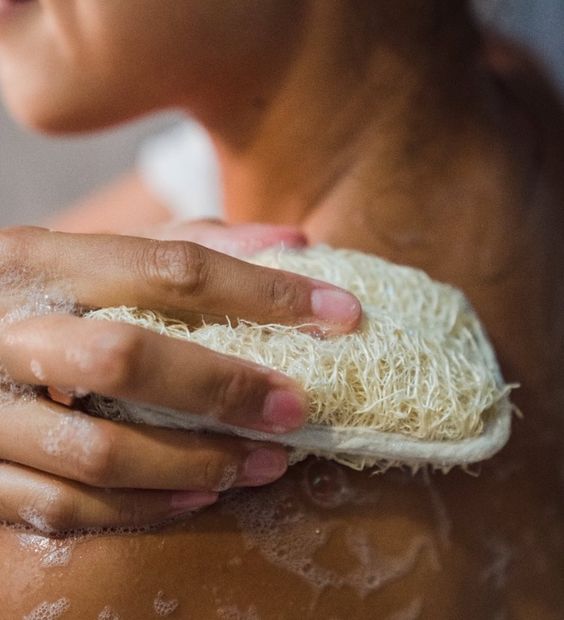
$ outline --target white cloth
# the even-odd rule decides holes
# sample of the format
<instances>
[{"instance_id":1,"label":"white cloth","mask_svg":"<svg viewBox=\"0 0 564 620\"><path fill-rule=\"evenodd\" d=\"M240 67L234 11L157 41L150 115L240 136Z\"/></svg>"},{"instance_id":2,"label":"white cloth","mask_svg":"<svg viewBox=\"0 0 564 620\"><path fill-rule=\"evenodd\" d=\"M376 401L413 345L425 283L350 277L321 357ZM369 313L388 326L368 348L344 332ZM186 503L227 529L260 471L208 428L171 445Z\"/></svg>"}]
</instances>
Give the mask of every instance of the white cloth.
<instances>
[{"instance_id":1,"label":"white cloth","mask_svg":"<svg viewBox=\"0 0 564 620\"><path fill-rule=\"evenodd\" d=\"M138 156L137 167L143 178L154 194L162 200L179 219L195 219L215 217L223 217L223 198L221 188L220 171L214 146L206 131L194 121L186 121L177 125L172 129L151 139L144 144Z\"/></svg>"}]
</instances>

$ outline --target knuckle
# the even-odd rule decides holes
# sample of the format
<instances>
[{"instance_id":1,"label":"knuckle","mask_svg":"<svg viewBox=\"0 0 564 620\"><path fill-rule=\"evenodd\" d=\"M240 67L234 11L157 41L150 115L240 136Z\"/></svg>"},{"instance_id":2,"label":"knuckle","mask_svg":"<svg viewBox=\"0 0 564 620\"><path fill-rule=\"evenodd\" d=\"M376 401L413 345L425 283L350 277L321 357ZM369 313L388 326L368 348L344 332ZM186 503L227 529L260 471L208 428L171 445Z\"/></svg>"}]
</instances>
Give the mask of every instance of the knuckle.
<instances>
[{"instance_id":1,"label":"knuckle","mask_svg":"<svg viewBox=\"0 0 564 620\"><path fill-rule=\"evenodd\" d=\"M82 442L82 444L76 452L74 465L76 473L75 475L80 482L95 487L102 487L109 486L112 478L113 471L115 438L113 429L101 427L89 434L88 442Z\"/></svg>"},{"instance_id":2,"label":"knuckle","mask_svg":"<svg viewBox=\"0 0 564 620\"><path fill-rule=\"evenodd\" d=\"M231 487L236 476L237 470L236 466L225 458L217 457L215 458L208 458L202 467L199 485L203 491L223 491Z\"/></svg>"},{"instance_id":3,"label":"knuckle","mask_svg":"<svg viewBox=\"0 0 564 620\"><path fill-rule=\"evenodd\" d=\"M53 532L59 532L71 529L76 526L76 507L71 494L66 490L52 484L48 489L42 489L42 492L36 496L31 506L22 512L22 517L37 529L46 533Z\"/></svg>"},{"instance_id":4,"label":"knuckle","mask_svg":"<svg viewBox=\"0 0 564 620\"><path fill-rule=\"evenodd\" d=\"M206 252L202 247L194 243L188 242L158 242L150 246L142 260L143 264L142 268L148 281L152 283L156 282L159 286L182 295L195 296L204 289L208 277L209 263Z\"/></svg>"},{"instance_id":5,"label":"knuckle","mask_svg":"<svg viewBox=\"0 0 564 620\"><path fill-rule=\"evenodd\" d=\"M301 313L307 306L307 293L300 284L299 279L286 274L277 274L270 282L268 288L266 297L269 301L269 304L274 315L283 315Z\"/></svg>"},{"instance_id":6,"label":"knuckle","mask_svg":"<svg viewBox=\"0 0 564 620\"><path fill-rule=\"evenodd\" d=\"M128 326L116 325L110 327L106 326L103 335L95 340L87 357L89 361L87 370L97 387L98 391L113 394L131 386L134 382L137 374L139 360L144 342L143 333L138 329Z\"/></svg>"},{"instance_id":7,"label":"knuckle","mask_svg":"<svg viewBox=\"0 0 564 620\"><path fill-rule=\"evenodd\" d=\"M14 278L21 276L22 269L26 268L28 261L28 240L31 231L36 230L32 227L21 226L0 230L0 271L4 277L14 276ZM10 273L13 267L14 273Z\"/></svg>"}]
</instances>

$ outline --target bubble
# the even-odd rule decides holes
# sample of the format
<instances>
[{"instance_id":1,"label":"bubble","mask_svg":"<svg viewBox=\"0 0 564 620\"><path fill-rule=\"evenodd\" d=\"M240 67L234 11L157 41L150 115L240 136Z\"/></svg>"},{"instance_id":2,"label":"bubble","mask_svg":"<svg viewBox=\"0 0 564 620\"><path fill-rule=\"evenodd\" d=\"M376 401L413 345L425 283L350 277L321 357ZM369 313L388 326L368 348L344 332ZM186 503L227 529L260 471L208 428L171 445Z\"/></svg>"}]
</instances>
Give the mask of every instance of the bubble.
<instances>
[{"instance_id":1,"label":"bubble","mask_svg":"<svg viewBox=\"0 0 564 620\"><path fill-rule=\"evenodd\" d=\"M48 289L46 282L30 277L29 273L19 272L19 276L15 276L5 283L4 277L0 278L0 286L4 294L11 296L14 301L14 308L1 318L0 325L6 325L37 316L43 316L51 314L76 314L77 307L72 295L60 286L56 287L50 285ZM20 299L22 303L17 303Z\"/></svg>"},{"instance_id":2,"label":"bubble","mask_svg":"<svg viewBox=\"0 0 564 620\"><path fill-rule=\"evenodd\" d=\"M435 549L433 540L427 536L416 536L406 541L403 550L399 553L391 554L380 551L376 543L369 538L367 527L351 525L348 516L340 517L332 512L332 507L340 501L342 480L336 486L332 477L328 486L323 476L321 487L315 490L322 503L330 505L329 510L324 510L322 516L300 499L292 482L285 480L279 481L275 486L262 489L258 492L239 490L227 494L222 503L223 510L235 517L248 549L258 549L266 560L272 564L304 579L318 594L328 587L337 588L350 587L362 598L389 583L401 579L413 570L423 552L430 553L433 560ZM317 558L323 555L319 553L332 539L345 541L354 563L346 562L336 568L323 565Z\"/></svg>"},{"instance_id":3,"label":"bubble","mask_svg":"<svg viewBox=\"0 0 564 620\"><path fill-rule=\"evenodd\" d=\"M68 347L65 352L65 359L68 363L76 366L81 372L86 373L91 372L94 364L94 357L91 351L83 346L82 343L75 343L73 347Z\"/></svg>"},{"instance_id":4,"label":"bubble","mask_svg":"<svg viewBox=\"0 0 564 620\"><path fill-rule=\"evenodd\" d=\"M21 546L38 554L40 558L40 565L46 568L66 566L70 561L76 540L71 538L52 538L30 533L21 533L17 535Z\"/></svg>"},{"instance_id":5,"label":"bubble","mask_svg":"<svg viewBox=\"0 0 564 620\"><path fill-rule=\"evenodd\" d=\"M58 505L60 505L62 498L62 490L50 483L35 483L34 487L35 501L34 505L24 505L19 507L18 512L20 519L33 529L44 534L54 534L57 530L51 523L47 515L52 513L56 514Z\"/></svg>"},{"instance_id":6,"label":"bubble","mask_svg":"<svg viewBox=\"0 0 564 620\"><path fill-rule=\"evenodd\" d=\"M179 604L178 599L164 599L164 591L159 591L156 596L153 603L153 607L157 616L161 617L165 617L171 615L177 608Z\"/></svg>"},{"instance_id":7,"label":"bubble","mask_svg":"<svg viewBox=\"0 0 564 620\"><path fill-rule=\"evenodd\" d=\"M77 307L71 294L58 284L56 288L35 276L29 269L4 269L0 275L0 287L3 293L13 304L13 308L0 319L0 330L14 323L37 316L42 316L50 314L68 314L72 315L77 313ZM34 400L39 392L35 386L17 383L13 381L6 369L0 366L0 404L9 404L17 400ZM37 360L33 360L30 365L30 369L39 381L44 381L44 374L42 366Z\"/></svg>"},{"instance_id":8,"label":"bubble","mask_svg":"<svg viewBox=\"0 0 564 620\"><path fill-rule=\"evenodd\" d=\"M76 412L68 412L60 415L55 425L50 428L41 439L40 444L47 455L54 456L60 456L68 449L69 445L75 444L79 445L81 450L86 454L93 448L93 438L92 433L95 427L93 422L87 415Z\"/></svg>"},{"instance_id":9,"label":"bubble","mask_svg":"<svg viewBox=\"0 0 564 620\"><path fill-rule=\"evenodd\" d=\"M75 542L82 542L89 539L101 537L116 536L136 536L140 534L152 533L157 532L167 527L178 523L179 518L167 518L156 523L140 526L118 527L102 527L76 528L61 530L54 530L47 532L41 532L58 539L71 539ZM15 523L4 520L0 520L0 528L4 528L15 532L34 533L38 529L29 523ZM187 516L183 514L182 521L186 520ZM192 512L197 515L197 510Z\"/></svg>"},{"instance_id":10,"label":"bubble","mask_svg":"<svg viewBox=\"0 0 564 620\"><path fill-rule=\"evenodd\" d=\"M46 375L42 365L38 360L32 359L30 363L30 369L32 373L39 381L44 382L46 379Z\"/></svg>"},{"instance_id":11,"label":"bubble","mask_svg":"<svg viewBox=\"0 0 564 620\"><path fill-rule=\"evenodd\" d=\"M18 511L18 516L37 531L45 533L53 533L55 530L48 522L44 514L35 508L31 507L21 507Z\"/></svg>"},{"instance_id":12,"label":"bubble","mask_svg":"<svg viewBox=\"0 0 564 620\"><path fill-rule=\"evenodd\" d=\"M109 606L106 606L98 615L97 620L120 620L120 616Z\"/></svg>"},{"instance_id":13,"label":"bubble","mask_svg":"<svg viewBox=\"0 0 564 620\"><path fill-rule=\"evenodd\" d=\"M238 469L236 465L232 464L228 464L224 469L222 477L220 481L217 486L217 491L221 492L226 490L232 488L237 478L238 474Z\"/></svg>"},{"instance_id":14,"label":"bubble","mask_svg":"<svg viewBox=\"0 0 564 620\"><path fill-rule=\"evenodd\" d=\"M324 508L336 508L346 503L351 499L352 492L350 486L347 475L342 467L332 462L319 459L316 459L307 464L304 471L303 485L306 493L314 504Z\"/></svg>"},{"instance_id":15,"label":"bubble","mask_svg":"<svg viewBox=\"0 0 564 620\"><path fill-rule=\"evenodd\" d=\"M24 616L23 620L58 620L70 607L70 600L64 597L50 603L46 601L38 606L28 614Z\"/></svg>"},{"instance_id":16,"label":"bubble","mask_svg":"<svg viewBox=\"0 0 564 620\"><path fill-rule=\"evenodd\" d=\"M428 551L433 561L433 568L437 570L435 558L436 554L433 540L427 536L414 536L406 545L401 553L393 554L381 553L370 543L366 531L358 528L348 528L345 535L345 540L348 547L357 560L357 565L343 579L343 583L353 587L361 597L365 596L391 582L396 581L410 574L424 551Z\"/></svg>"},{"instance_id":17,"label":"bubble","mask_svg":"<svg viewBox=\"0 0 564 620\"><path fill-rule=\"evenodd\" d=\"M316 519L305 511L293 492L286 492L279 487L276 491L267 488L256 494L243 491L226 496L222 506L224 510L235 516L243 535L247 548L258 548L268 561L304 578L318 590L336 582L335 575L323 567L312 564L312 557L325 543L332 528L330 524L319 525ZM316 528L319 533L311 535Z\"/></svg>"}]
</instances>

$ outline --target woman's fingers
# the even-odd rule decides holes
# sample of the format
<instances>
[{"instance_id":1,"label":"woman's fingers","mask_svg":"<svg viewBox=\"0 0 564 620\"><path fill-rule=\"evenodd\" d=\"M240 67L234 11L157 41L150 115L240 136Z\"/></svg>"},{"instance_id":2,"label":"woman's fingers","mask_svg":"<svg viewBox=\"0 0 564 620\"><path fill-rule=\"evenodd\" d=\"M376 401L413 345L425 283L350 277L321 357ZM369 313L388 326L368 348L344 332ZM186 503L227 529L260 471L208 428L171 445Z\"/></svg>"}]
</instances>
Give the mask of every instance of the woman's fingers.
<instances>
[{"instance_id":1,"label":"woman's fingers","mask_svg":"<svg viewBox=\"0 0 564 620\"><path fill-rule=\"evenodd\" d=\"M16 464L3 462L0 466L0 520L12 523L27 525L45 534L93 528L141 527L160 523L181 516L214 503L217 499L217 492L177 492L97 489L45 474Z\"/></svg>"},{"instance_id":2,"label":"woman's fingers","mask_svg":"<svg viewBox=\"0 0 564 620\"><path fill-rule=\"evenodd\" d=\"M0 452L2 459L79 482L90 487L190 491L214 493L238 486L260 486L274 481L285 473L287 466L287 454L281 446L226 437L133 425L119 424L67 409L56 404L38 400L33 402L19 402L4 406L0 413L0 420L3 430L0 436Z\"/></svg>"},{"instance_id":3,"label":"woman's fingers","mask_svg":"<svg viewBox=\"0 0 564 620\"><path fill-rule=\"evenodd\" d=\"M307 410L307 399L301 388L282 374L236 358L217 353L196 344L159 335L148 330L122 323L94 321L66 315L49 315L20 321L7 326L0 334L0 357L7 372L17 382L60 387L84 393L93 392L113 397L211 416L224 423L267 432L279 433L294 430L304 423Z\"/></svg>"},{"instance_id":4,"label":"woman's fingers","mask_svg":"<svg viewBox=\"0 0 564 620\"><path fill-rule=\"evenodd\" d=\"M92 307L123 305L159 309L176 316L182 316L186 313L220 317L242 318L264 323L273 322L288 324L312 323L327 333L346 333L357 326L361 317L360 304L354 296L336 287L302 276L256 266L186 241L162 241L112 235L74 235L33 228L5 230L0 235L0 261L4 270L27 268L27 279L43 279L60 289L62 285L79 304Z\"/></svg>"}]
</instances>

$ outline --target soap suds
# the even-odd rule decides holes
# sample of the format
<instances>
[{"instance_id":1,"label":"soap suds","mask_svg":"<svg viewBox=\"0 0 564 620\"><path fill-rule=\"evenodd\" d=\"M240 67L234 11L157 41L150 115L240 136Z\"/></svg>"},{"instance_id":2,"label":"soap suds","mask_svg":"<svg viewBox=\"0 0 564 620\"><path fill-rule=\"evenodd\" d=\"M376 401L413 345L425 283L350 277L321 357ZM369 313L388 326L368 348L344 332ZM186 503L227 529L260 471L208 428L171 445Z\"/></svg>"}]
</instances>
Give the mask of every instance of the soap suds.
<instances>
[{"instance_id":1,"label":"soap suds","mask_svg":"<svg viewBox=\"0 0 564 620\"><path fill-rule=\"evenodd\" d=\"M59 567L68 565L71 559L76 540L70 537L60 538L52 538L31 533L21 533L17 535L21 546L38 554L40 561L40 565L45 568Z\"/></svg>"},{"instance_id":2,"label":"soap suds","mask_svg":"<svg viewBox=\"0 0 564 620\"><path fill-rule=\"evenodd\" d=\"M248 549L258 549L267 561L303 579L319 592L328 587L340 588L349 586L362 598L389 583L400 579L411 572L423 554L432 560L430 564L433 570L438 570L434 542L429 536L418 536L407 542L402 553L393 555L380 551L369 541L366 533L361 527L351 526L336 516L332 519L330 511L324 511L323 518L319 518L299 497L293 485L282 480L277 483L275 489L265 488L258 492L238 491L227 494L222 504L223 511L235 517ZM328 568L316 560L317 553L328 543L332 536L337 536L345 542L354 564L346 570Z\"/></svg>"},{"instance_id":3,"label":"soap suds","mask_svg":"<svg viewBox=\"0 0 564 620\"><path fill-rule=\"evenodd\" d=\"M46 379L46 374L41 364L38 360L32 359L30 363L30 369L32 373L40 382L44 382Z\"/></svg>"},{"instance_id":4,"label":"soap suds","mask_svg":"<svg viewBox=\"0 0 564 620\"><path fill-rule=\"evenodd\" d=\"M47 455L54 456L60 456L68 449L69 445L79 445L81 450L86 453L94 448L92 433L94 429L94 423L87 415L74 412L61 414L54 426L50 427L41 440L41 446Z\"/></svg>"},{"instance_id":5,"label":"soap suds","mask_svg":"<svg viewBox=\"0 0 564 620\"><path fill-rule=\"evenodd\" d=\"M220 481L217 486L217 491L222 492L228 489L232 488L237 479L238 473L238 469L236 465L232 464L228 464L224 469L222 477Z\"/></svg>"},{"instance_id":6,"label":"soap suds","mask_svg":"<svg viewBox=\"0 0 564 620\"><path fill-rule=\"evenodd\" d=\"M36 530L43 533L47 534L55 532L55 528L52 527L43 513L34 507L28 506L23 506L18 509L18 516L26 523Z\"/></svg>"},{"instance_id":7,"label":"soap suds","mask_svg":"<svg viewBox=\"0 0 564 620\"><path fill-rule=\"evenodd\" d=\"M155 612L157 616L161 617L165 617L170 615L178 608L179 602L178 600L173 598L169 599L165 598L164 591L159 591L156 596L153 602L153 607Z\"/></svg>"},{"instance_id":8,"label":"soap suds","mask_svg":"<svg viewBox=\"0 0 564 620\"><path fill-rule=\"evenodd\" d=\"M97 620L120 620L120 616L109 606L106 606L98 615Z\"/></svg>"},{"instance_id":9,"label":"soap suds","mask_svg":"<svg viewBox=\"0 0 564 620\"><path fill-rule=\"evenodd\" d=\"M18 514L21 519L35 530L43 534L54 534L57 530L49 520L49 515L57 514L57 507L62 501L61 495L62 491L57 487L47 483L36 484L34 490L36 494L36 499L34 505L23 505L19 507Z\"/></svg>"},{"instance_id":10,"label":"soap suds","mask_svg":"<svg viewBox=\"0 0 564 620\"><path fill-rule=\"evenodd\" d=\"M23 620L57 620L64 615L66 611L68 611L70 607L70 600L64 597L50 603L46 601L38 606L28 614L24 616Z\"/></svg>"},{"instance_id":11,"label":"soap suds","mask_svg":"<svg viewBox=\"0 0 564 620\"><path fill-rule=\"evenodd\" d=\"M302 479L302 487L305 492L314 505L324 508L336 508L351 502L354 494L348 480L346 471L341 467L329 461L319 460L315 459L306 465Z\"/></svg>"},{"instance_id":12,"label":"soap suds","mask_svg":"<svg viewBox=\"0 0 564 620\"><path fill-rule=\"evenodd\" d=\"M0 287L5 295L12 303L12 309L5 314L0 320L0 330L14 323L37 316L43 316L53 314L66 314L73 315L77 314L77 307L72 295L61 286L56 287L41 280L34 274L24 269L0 273ZM9 404L17 400L34 400L39 392L35 386L15 383L0 362L0 404ZM40 382L44 381L45 377L44 369L38 360L31 360L29 369Z\"/></svg>"}]
</instances>

